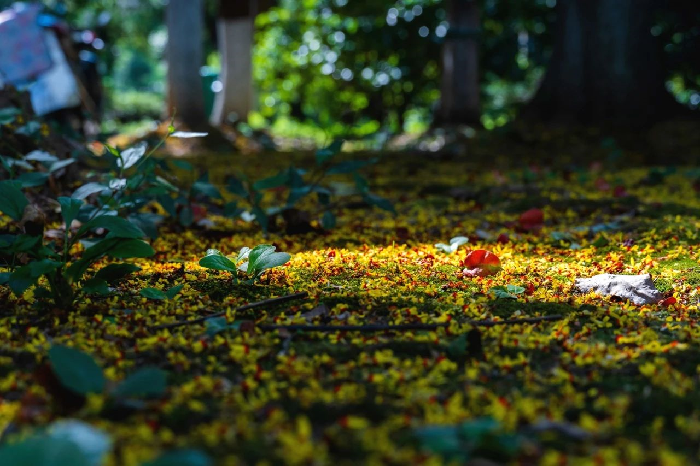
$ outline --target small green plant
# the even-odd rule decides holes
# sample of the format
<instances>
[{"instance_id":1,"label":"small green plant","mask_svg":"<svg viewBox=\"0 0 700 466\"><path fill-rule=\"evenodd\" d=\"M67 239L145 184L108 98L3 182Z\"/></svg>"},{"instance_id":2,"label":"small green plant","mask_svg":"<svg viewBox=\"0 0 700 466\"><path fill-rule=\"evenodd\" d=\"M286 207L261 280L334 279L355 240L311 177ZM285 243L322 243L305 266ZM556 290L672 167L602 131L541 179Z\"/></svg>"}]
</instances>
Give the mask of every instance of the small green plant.
<instances>
[{"instance_id":1,"label":"small green plant","mask_svg":"<svg viewBox=\"0 0 700 466\"><path fill-rule=\"evenodd\" d=\"M140 291L140 295L148 299L157 300L168 300L173 299L177 296L184 286L185 285L181 284L172 287L167 290L163 291L152 287L145 288Z\"/></svg>"},{"instance_id":2,"label":"small green plant","mask_svg":"<svg viewBox=\"0 0 700 466\"><path fill-rule=\"evenodd\" d=\"M505 286L500 286L492 287L490 290L495 296L498 299L517 299L517 295L519 295L525 292L525 287L509 284Z\"/></svg>"},{"instance_id":3,"label":"small green plant","mask_svg":"<svg viewBox=\"0 0 700 466\"><path fill-rule=\"evenodd\" d=\"M152 247L140 239L146 235L139 227L125 219L104 213L88 220L75 231L71 227L83 204L82 200L65 197L58 198L65 230L61 246L54 241L45 243L43 232L43 214L27 200L18 182L8 180L0 182L0 201L3 211L17 222L24 223L24 233L0 235L0 257L5 259L8 271L0 274L0 284L9 286L16 295L22 295L30 286L39 285L40 278L45 277L48 289L41 285L35 290L35 297L52 299L55 305L64 308L71 308L77 294L81 292L87 294L109 294L108 284L140 269L132 264L124 263L111 264L103 268L86 281L82 279L91 266L104 257L119 259L150 257L155 253ZM73 261L69 251L82 238L85 249L80 259ZM104 238L84 238L97 229L108 231Z\"/></svg>"},{"instance_id":4,"label":"small green plant","mask_svg":"<svg viewBox=\"0 0 700 466\"><path fill-rule=\"evenodd\" d=\"M352 160L337 162L332 161L341 151L344 140L337 140L325 148L319 149L316 153L316 165L313 170L307 171L291 166L270 177L252 182L245 175L233 176L228 179L227 190L249 206L250 212L245 211L239 207L237 202L227 203L226 210L230 215L243 214L242 218L249 221L255 220L266 234L271 227L270 219L293 210L302 199L311 195L316 195L319 208L312 214L320 215L320 223L324 229L333 229L336 224L336 217L333 210L341 205L336 198L344 198L359 197L366 203L394 213L394 208L391 202L371 192L367 180L358 172L362 169L376 163L378 159L360 160ZM284 205L263 208L264 193L271 190L287 190L287 199ZM355 188L340 190L324 183L330 175L352 175ZM289 232L294 228L287 228Z\"/></svg>"},{"instance_id":5,"label":"small green plant","mask_svg":"<svg viewBox=\"0 0 700 466\"><path fill-rule=\"evenodd\" d=\"M228 271L233 275L234 282L237 282L237 275L238 271L245 273L251 278L244 283L252 283L260 277L264 271L286 264L291 258L290 254L283 252L276 252L276 247L271 245L259 245L251 249L245 246L241 249L235 260L231 260L218 250L214 249L209 249L204 257L199 261L199 265L206 268L215 270Z\"/></svg>"}]
</instances>

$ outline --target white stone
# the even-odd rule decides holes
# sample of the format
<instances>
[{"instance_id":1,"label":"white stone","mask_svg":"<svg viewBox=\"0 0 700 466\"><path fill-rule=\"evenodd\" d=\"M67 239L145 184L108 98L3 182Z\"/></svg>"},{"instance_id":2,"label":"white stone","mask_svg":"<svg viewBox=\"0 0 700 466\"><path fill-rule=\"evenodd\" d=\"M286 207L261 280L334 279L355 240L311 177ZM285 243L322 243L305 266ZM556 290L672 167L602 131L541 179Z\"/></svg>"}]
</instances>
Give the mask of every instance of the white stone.
<instances>
[{"instance_id":1,"label":"white stone","mask_svg":"<svg viewBox=\"0 0 700 466\"><path fill-rule=\"evenodd\" d=\"M650 275L651 274L630 275L600 274L590 278L580 278L575 280L575 287L584 292L590 292L592 291L605 296L613 296L629 300L636 305L651 304L658 303L664 296L656 289Z\"/></svg>"}]
</instances>

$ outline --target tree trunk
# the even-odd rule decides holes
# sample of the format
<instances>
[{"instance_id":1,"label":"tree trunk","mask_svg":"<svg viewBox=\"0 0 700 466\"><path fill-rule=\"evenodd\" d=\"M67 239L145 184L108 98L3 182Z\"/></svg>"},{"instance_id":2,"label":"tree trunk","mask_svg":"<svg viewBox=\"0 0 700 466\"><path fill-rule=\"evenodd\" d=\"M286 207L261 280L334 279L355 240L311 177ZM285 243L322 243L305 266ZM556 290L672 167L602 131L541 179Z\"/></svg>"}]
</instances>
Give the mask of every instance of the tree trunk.
<instances>
[{"instance_id":1,"label":"tree trunk","mask_svg":"<svg viewBox=\"0 0 700 466\"><path fill-rule=\"evenodd\" d=\"M207 123L200 70L203 60L202 44L203 40L203 9L202 0L170 0L166 12L166 20L168 32L167 57L168 61L168 84L169 112L176 112L178 119L191 129L196 129L206 127Z\"/></svg>"},{"instance_id":2,"label":"tree trunk","mask_svg":"<svg viewBox=\"0 0 700 466\"><path fill-rule=\"evenodd\" d=\"M600 126L633 127L644 126L666 118L679 107L665 89L665 72L661 47L650 33L654 12L661 0L559 0L555 49L545 77L536 95L520 117L569 124L574 123Z\"/></svg>"},{"instance_id":3,"label":"tree trunk","mask_svg":"<svg viewBox=\"0 0 700 466\"><path fill-rule=\"evenodd\" d=\"M450 28L443 48L442 65L442 78L441 101L438 116L438 124L466 124L480 126L480 99L479 72L478 63L479 59L478 32L480 26L479 17L479 10L476 0L448 0L446 6Z\"/></svg>"},{"instance_id":4,"label":"tree trunk","mask_svg":"<svg viewBox=\"0 0 700 466\"><path fill-rule=\"evenodd\" d=\"M238 120L245 121L253 107L254 95L252 69L252 55L254 28L254 20L252 16L234 19L218 18L219 51L221 59L221 72L218 80L223 84L221 90L216 94L211 119L211 123L216 126L229 122Z\"/></svg>"}]
</instances>

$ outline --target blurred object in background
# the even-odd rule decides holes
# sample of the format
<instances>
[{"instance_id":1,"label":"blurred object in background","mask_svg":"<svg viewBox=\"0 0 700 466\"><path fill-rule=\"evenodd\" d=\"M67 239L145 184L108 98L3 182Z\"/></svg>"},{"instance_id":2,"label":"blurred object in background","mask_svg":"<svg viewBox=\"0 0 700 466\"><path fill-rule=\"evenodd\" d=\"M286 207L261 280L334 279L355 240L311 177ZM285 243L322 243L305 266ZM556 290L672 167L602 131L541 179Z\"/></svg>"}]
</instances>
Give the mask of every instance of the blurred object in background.
<instances>
[{"instance_id":1,"label":"blurred object in background","mask_svg":"<svg viewBox=\"0 0 700 466\"><path fill-rule=\"evenodd\" d=\"M0 36L4 38L0 48L0 87L9 84L30 91L33 110L36 114L70 127L77 132L89 135L95 134L101 116L103 97L101 76L97 68L98 57L96 52L104 48L104 42L91 30L72 30L61 17L64 10L57 8L55 14L47 12L40 4L18 2L0 13Z\"/></svg>"}]
</instances>

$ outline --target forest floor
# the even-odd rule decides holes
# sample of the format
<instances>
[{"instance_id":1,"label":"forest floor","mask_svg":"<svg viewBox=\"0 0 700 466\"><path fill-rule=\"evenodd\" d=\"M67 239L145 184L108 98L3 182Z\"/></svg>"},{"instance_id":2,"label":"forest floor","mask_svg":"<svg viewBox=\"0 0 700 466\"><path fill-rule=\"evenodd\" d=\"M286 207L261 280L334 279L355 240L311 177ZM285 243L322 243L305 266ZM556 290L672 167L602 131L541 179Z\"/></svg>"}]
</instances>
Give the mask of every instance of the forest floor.
<instances>
[{"instance_id":1,"label":"forest floor","mask_svg":"<svg viewBox=\"0 0 700 466\"><path fill-rule=\"evenodd\" d=\"M372 188L395 203L396 215L363 205L338 210L335 230L265 237L252 224L213 216L209 228L166 229L152 243L156 256L134 261L142 270L117 284L108 297L84 297L71 314L35 308L32 288L19 298L0 287L0 431L9 443L62 418L80 419L105 432L111 444L106 465L142 465L166 451L188 449L149 464L169 465L232 464L459 464L478 459L525 464L692 464L698 461L700 432L699 258L697 249L700 208L696 170L631 168L615 170L596 164L569 170L533 166L517 170L484 168L484 164L458 158L435 160L416 155L388 154L369 171ZM51 344L73 346L92 356L103 369L109 390L83 398L45 381L44 360ZM242 247L269 242L292 255L287 265L267 271L256 285L233 284L230 273L203 269L197 262L210 247L232 256ZM574 279L603 274L650 274L662 297L659 304L636 305L621 299L576 291ZM143 400L116 400L111 389L117 382L145 365L165 369L169 386L162 395ZM235 155L235 165L267 174L283 155ZM486 250L499 258L501 267L482 277L465 257L474 250ZM308 297L237 311L244 304L304 291ZM183 289L172 299L148 299L138 293L145 287L167 290L181 284ZM224 311L226 318L162 329L153 327ZM461 236L469 240L450 254L435 246ZM214 165L231 168L230 158ZM312 327L274 329L269 325Z\"/></svg>"}]
</instances>

